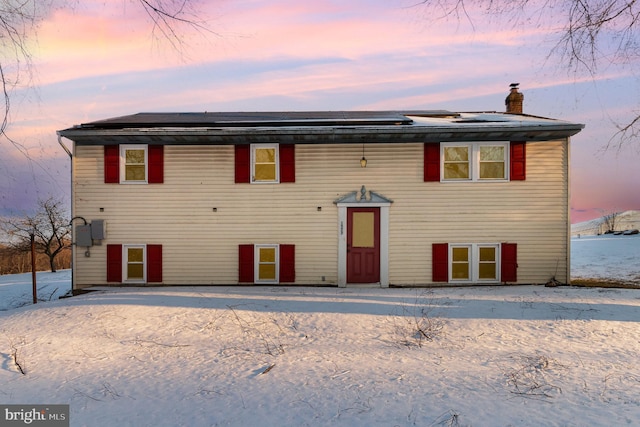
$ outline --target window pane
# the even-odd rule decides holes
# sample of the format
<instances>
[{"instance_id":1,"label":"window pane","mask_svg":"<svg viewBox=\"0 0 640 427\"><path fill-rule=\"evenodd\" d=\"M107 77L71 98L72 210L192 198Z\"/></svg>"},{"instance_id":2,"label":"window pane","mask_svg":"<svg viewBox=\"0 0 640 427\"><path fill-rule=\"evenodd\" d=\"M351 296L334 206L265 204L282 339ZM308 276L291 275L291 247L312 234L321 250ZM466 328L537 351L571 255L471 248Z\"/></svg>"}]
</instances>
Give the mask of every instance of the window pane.
<instances>
[{"instance_id":1,"label":"window pane","mask_svg":"<svg viewBox=\"0 0 640 427\"><path fill-rule=\"evenodd\" d=\"M458 248L452 248L452 260L455 262L459 262L463 261L467 262L469 259L469 251L467 247L462 247Z\"/></svg>"},{"instance_id":2,"label":"window pane","mask_svg":"<svg viewBox=\"0 0 640 427\"><path fill-rule=\"evenodd\" d=\"M276 168L275 164L255 164L255 174L254 181L276 181Z\"/></svg>"},{"instance_id":3,"label":"window pane","mask_svg":"<svg viewBox=\"0 0 640 427\"><path fill-rule=\"evenodd\" d=\"M143 279L143 273L144 265L142 264L128 264L127 267L127 279Z\"/></svg>"},{"instance_id":4,"label":"window pane","mask_svg":"<svg viewBox=\"0 0 640 427\"><path fill-rule=\"evenodd\" d=\"M469 158L469 147L444 147L444 157L445 161L455 161L459 162L461 161L468 162Z\"/></svg>"},{"instance_id":5,"label":"window pane","mask_svg":"<svg viewBox=\"0 0 640 427\"><path fill-rule=\"evenodd\" d=\"M456 280L460 280L469 279L469 264L467 263L453 263L452 266L452 279Z\"/></svg>"},{"instance_id":6,"label":"window pane","mask_svg":"<svg viewBox=\"0 0 640 427\"><path fill-rule=\"evenodd\" d=\"M125 165L125 179L128 181L145 181L145 165L134 166L130 165Z\"/></svg>"},{"instance_id":7,"label":"window pane","mask_svg":"<svg viewBox=\"0 0 640 427\"><path fill-rule=\"evenodd\" d=\"M354 212L353 214L352 229L352 247L372 248L375 246L374 241L375 228L374 223L374 212Z\"/></svg>"},{"instance_id":8,"label":"window pane","mask_svg":"<svg viewBox=\"0 0 640 427\"><path fill-rule=\"evenodd\" d=\"M444 163L444 179L469 179L469 167L468 163Z\"/></svg>"},{"instance_id":9,"label":"window pane","mask_svg":"<svg viewBox=\"0 0 640 427\"><path fill-rule=\"evenodd\" d=\"M505 150L505 146L480 146L480 161L501 161L503 162L505 158L504 154Z\"/></svg>"},{"instance_id":10,"label":"window pane","mask_svg":"<svg viewBox=\"0 0 640 427\"><path fill-rule=\"evenodd\" d=\"M274 148L257 148L255 151L255 163L275 163L275 153L276 153Z\"/></svg>"},{"instance_id":11,"label":"window pane","mask_svg":"<svg viewBox=\"0 0 640 427\"><path fill-rule=\"evenodd\" d=\"M479 250L479 257L480 262L495 262L495 258L496 248L492 247L480 247Z\"/></svg>"},{"instance_id":12,"label":"window pane","mask_svg":"<svg viewBox=\"0 0 640 427\"><path fill-rule=\"evenodd\" d=\"M260 250L259 261L262 263L266 262L275 263L276 259L276 249L274 248L260 248Z\"/></svg>"},{"instance_id":13,"label":"window pane","mask_svg":"<svg viewBox=\"0 0 640 427\"><path fill-rule=\"evenodd\" d=\"M482 162L480 165L480 179L505 179L505 166L504 162Z\"/></svg>"},{"instance_id":14,"label":"window pane","mask_svg":"<svg viewBox=\"0 0 640 427\"><path fill-rule=\"evenodd\" d=\"M276 265L274 264L260 264L259 267L259 280L275 280L276 276Z\"/></svg>"},{"instance_id":15,"label":"window pane","mask_svg":"<svg viewBox=\"0 0 640 427\"><path fill-rule=\"evenodd\" d=\"M494 263L480 263L479 266L479 279L487 280L490 279L495 279L497 278L496 273L496 264Z\"/></svg>"},{"instance_id":16,"label":"window pane","mask_svg":"<svg viewBox=\"0 0 640 427\"><path fill-rule=\"evenodd\" d=\"M130 149L126 150L125 160L126 164L144 164L145 156L145 151L141 149Z\"/></svg>"},{"instance_id":17,"label":"window pane","mask_svg":"<svg viewBox=\"0 0 640 427\"><path fill-rule=\"evenodd\" d=\"M480 146L480 160L479 179L505 179L505 146Z\"/></svg>"},{"instance_id":18,"label":"window pane","mask_svg":"<svg viewBox=\"0 0 640 427\"><path fill-rule=\"evenodd\" d=\"M141 248L129 248L127 252L128 260L129 263L133 262L137 262L142 263L143 261L143 249Z\"/></svg>"}]
</instances>

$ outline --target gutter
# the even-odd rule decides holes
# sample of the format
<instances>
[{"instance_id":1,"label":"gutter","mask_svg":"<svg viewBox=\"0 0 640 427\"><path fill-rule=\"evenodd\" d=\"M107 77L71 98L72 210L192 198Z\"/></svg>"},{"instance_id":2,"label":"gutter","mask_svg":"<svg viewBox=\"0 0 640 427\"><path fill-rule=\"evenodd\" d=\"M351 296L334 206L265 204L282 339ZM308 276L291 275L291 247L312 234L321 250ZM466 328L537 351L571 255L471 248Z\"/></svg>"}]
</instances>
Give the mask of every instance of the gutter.
<instances>
[{"instance_id":1,"label":"gutter","mask_svg":"<svg viewBox=\"0 0 640 427\"><path fill-rule=\"evenodd\" d=\"M75 232L72 224L74 217L74 208L73 179L74 173L73 166L74 164L73 159L73 155L71 151L67 146L63 144L62 139L63 136L60 131L56 131L58 142L59 144L69 156L70 160L70 169L71 177L70 175L71 191L71 205L70 212L72 219L70 222L71 230L71 236L72 242L75 238ZM75 269L76 249L76 245L72 244L71 249L71 263L72 261L71 270L71 288L73 294L75 291Z\"/></svg>"},{"instance_id":2,"label":"gutter","mask_svg":"<svg viewBox=\"0 0 640 427\"><path fill-rule=\"evenodd\" d=\"M72 153L67 146L63 144L62 140L63 134L62 136L61 131L56 131L58 142L59 144L69 156L71 158L73 157Z\"/></svg>"},{"instance_id":3,"label":"gutter","mask_svg":"<svg viewBox=\"0 0 640 427\"><path fill-rule=\"evenodd\" d=\"M58 131L61 135L83 145L99 145L123 143L176 144L231 145L277 141L282 143L317 144L363 143L393 143L467 141L494 141L498 140L543 141L571 137L583 129L584 125L569 123L555 123L551 124L503 124L491 126L480 126L476 124L468 124L461 126L383 126L297 127L253 127L213 128L203 127L181 128L161 127L149 128L99 129L84 129L74 128Z\"/></svg>"}]
</instances>

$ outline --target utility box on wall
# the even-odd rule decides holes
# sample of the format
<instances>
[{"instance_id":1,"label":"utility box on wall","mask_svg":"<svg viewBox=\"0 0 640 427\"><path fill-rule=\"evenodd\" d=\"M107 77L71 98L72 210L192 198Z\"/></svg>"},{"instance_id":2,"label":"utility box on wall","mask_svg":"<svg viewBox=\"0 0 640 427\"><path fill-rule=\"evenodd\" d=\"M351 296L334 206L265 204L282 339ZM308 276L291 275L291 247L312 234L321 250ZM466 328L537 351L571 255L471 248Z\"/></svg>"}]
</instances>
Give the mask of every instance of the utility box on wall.
<instances>
[{"instance_id":1,"label":"utility box on wall","mask_svg":"<svg viewBox=\"0 0 640 427\"><path fill-rule=\"evenodd\" d=\"M91 225L87 224L88 225L80 225L76 226L75 232L76 242L76 246L84 247L88 247L92 246Z\"/></svg>"},{"instance_id":2,"label":"utility box on wall","mask_svg":"<svg viewBox=\"0 0 640 427\"><path fill-rule=\"evenodd\" d=\"M106 225L105 220L99 219L92 220L90 225L91 227L91 238L94 240L104 240L106 237Z\"/></svg>"}]
</instances>

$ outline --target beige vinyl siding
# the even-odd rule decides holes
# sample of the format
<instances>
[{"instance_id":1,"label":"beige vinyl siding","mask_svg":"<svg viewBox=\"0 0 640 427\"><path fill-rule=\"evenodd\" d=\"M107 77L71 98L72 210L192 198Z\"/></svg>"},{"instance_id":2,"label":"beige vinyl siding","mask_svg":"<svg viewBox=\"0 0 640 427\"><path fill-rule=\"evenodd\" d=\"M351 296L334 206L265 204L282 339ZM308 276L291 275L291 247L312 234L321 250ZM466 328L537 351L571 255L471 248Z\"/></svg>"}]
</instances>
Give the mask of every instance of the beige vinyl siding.
<instances>
[{"instance_id":1,"label":"beige vinyl siding","mask_svg":"<svg viewBox=\"0 0 640 427\"><path fill-rule=\"evenodd\" d=\"M107 237L100 246L92 246L90 258L83 255L85 248L78 248L76 256L76 287L106 284L106 244L142 243L163 245L163 283L169 285L192 284L236 284L238 279L238 245L245 243L287 243L296 245L296 283L334 285L338 283L338 213L334 200L363 186L392 200L389 224L389 277L391 285L423 285L431 283L431 243L489 243L512 242L518 244L518 283L543 283L553 276L562 282L567 280L566 267L568 214L567 159L566 141L527 143L527 180L495 183L451 183L423 182L423 144L366 145L367 168L361 168L362 145L296 145L296 182L277 184L234 184L234 146L166 146L164 154L164 183L144 185L103 184L103 147L77 146L74 159L74 214L88 219L106 219Z\"/></svg>"}]
</instances>

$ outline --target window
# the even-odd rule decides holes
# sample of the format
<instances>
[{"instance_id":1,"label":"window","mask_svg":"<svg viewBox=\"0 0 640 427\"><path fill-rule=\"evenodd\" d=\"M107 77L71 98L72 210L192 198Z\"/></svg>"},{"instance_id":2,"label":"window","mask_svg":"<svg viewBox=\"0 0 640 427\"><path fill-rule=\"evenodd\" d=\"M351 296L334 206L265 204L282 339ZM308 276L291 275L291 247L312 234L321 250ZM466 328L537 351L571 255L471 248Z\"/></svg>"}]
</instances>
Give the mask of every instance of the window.
<instances>
[{"instance_id":1,"label":"window","mask_svg":"<svg viewBox=\"0 0 640 427\"><path fill-rule=\"evenodd\" d=\"M444 158L443 169L443 180L460 180L464 179L468 180L470 177L470 147L466 146L444 146L443 149Z\"/></svg>"},{"instance_id":2,"label":"window","mask_svg":"<svg viewBox=\"0 0 640 427\"><path fill-rule=\"evenodd\" d=\"M121 166L120 170L121 172L120 183L147 183L147 145L120 145L120 152Z\"/></svg>"},{"instance_id":3,"label":"window","mask_svg":"<svg viewBox=\"0 0 640 427\"><path fill-rule=\"evenodd\" d=\"M481 145L479 148L479 179L505 179L506 175L506 150L504 145L494 146L496 145Z\"/></svg>"},{"instance_id":4,"label":"window","mask_svg":"<svg viewBox=\"0 0 640 427\"><path fill-rule=\"evenodd\" d=\"M526 144L522 142L492 142L458 143L448 142L450 143L425 143L424 152L424 182L443 181L492 181L525 180L526 156Z\"/></svg>"},{"instance_id":5,"label":"window","mask_svg":"<svg viewBox=\"0 0 640 427\"><path fill-rule=\"evenodd\" d=\"M453 281L462 280L469 280L471 276L470 273L470 258L471 246L459 246L457 247L451 247L451 254L452 252L451 261L451 272L450 276Z\"/></svg>"},{"instance_id":6,"label":"window","mask_svg":"<svg viewBox=\"0 0 640 427\"><path fill-rule=\"evenodd\" d=\"M107 282L134 283L143 283L162 282L162 245L154 244L107 244Z\"/></svg>"},{"instance_id":7,"label":"window","mask_svg":"<svg viewBox=\"0 0 640 427\"><path fill-rule=\"evenodd\" d=\"M450 275L449 273L450 282L499 282L498 271L498 260L499 244L450 244Z\"/></svg>"},{"instance_id":8,"label":"window","mask_svg":"<svg viewBox=\"0 0 640 427\"><path fill-rule=\"evenodd\" d=\"M251 146L252 158L252 183L275 183L279 182L278 165L278 148L277 144L271 145L259 144L254 144Z\"/></svg>"},{"instance_id":9,"label":"window","mask_svg":"<svg viewBox=\"0 0 640 427\"><path fill-rule=\"evenodd\" d=\"M291 183L295 182L295 144L251 144L249 145L235 145L235 183Z\"/></svg>"},{"instance_id":10,"label":"window","mask_svg":"<svg viewBox=\"0 0 640 427\"><path fill-rule=\"evenodd\" d=\"M517 243L487 244L462 244L432 243L432 282L471 283L517 282Z\"/></svg>"},{"instance_id":11,"label":"window","mask_svg":"<svg viewBox=\"0 0 640 427\"><path fill-rule=\"evenodd\" d=\"M143 283L146 281L145 268L145 245L123 245L124 252L123 257L125 261L123 264L123 274L124 282L138 282Z\"/></svg>"},{"instance_id":12,"label":"window","mask_svg":"<svg viewBox=\"0 0 640 427\"><path fill-rule=\"evenodd\" d=\"M295 245L289 244L244 244L239 246L239 283L291 283L295 282Z\"/></svg>"},{"instance_id":13,"label":"window","mask_svg":"<svg viewBox=\"0 0 640 427\"><path fill-rule=\"evenodd\" d=\"M104 183L149 184L163 183L164 173L164 147L161 145L145 145L122 144L122 145L104 146Z\"/></svg>"},{"instance_id":14,"label":"window","mask_svg":"<svg viewBox=\"0 0 640 427\"><path fill-rule=\"evenodd\" d=\"M508 151L508 143L471 143L467 144L449 143L442 143L442 159L443 163L442 172L442 181L456 181L469 180L473 181L496 180L507 180Z\"/></svg>"},{"instance_id":15,"label":"window","mask_svg":"<svg viewBox=\"0 0 640 427\"><path fill-rule=\"evenodd\" d=\"M278 283L278 245L256 245L255 248L256 253L255 256L256 263L255 268L256 273L255 280L256 283Z\"/></svg>"}]
</instances>

